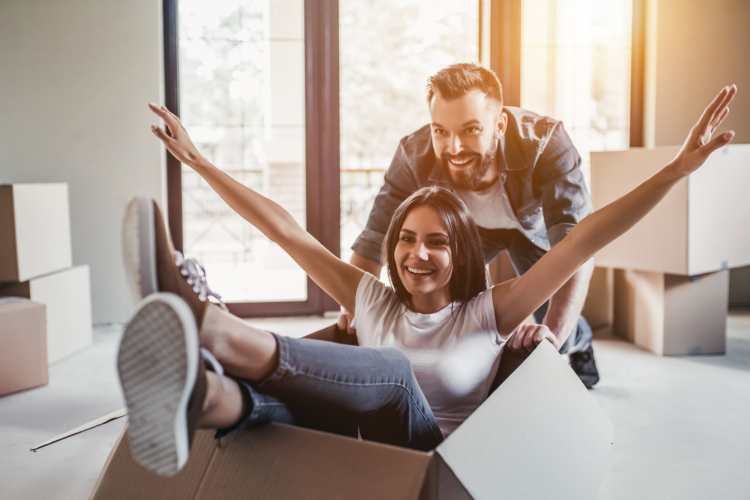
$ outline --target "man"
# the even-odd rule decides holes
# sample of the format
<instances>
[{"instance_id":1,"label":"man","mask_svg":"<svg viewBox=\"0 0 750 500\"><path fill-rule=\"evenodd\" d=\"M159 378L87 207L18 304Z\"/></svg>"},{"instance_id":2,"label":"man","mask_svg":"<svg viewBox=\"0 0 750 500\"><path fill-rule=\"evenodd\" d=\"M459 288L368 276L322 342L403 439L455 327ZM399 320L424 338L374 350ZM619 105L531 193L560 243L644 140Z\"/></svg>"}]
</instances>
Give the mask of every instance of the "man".
<instances>
[{"instance_id":1,"label":"man","mask_svg":"<svg viewBox=\"0 0 750 500\"><path fill-rule=\"evenodd\" d=\"M431 115L431 123L403 139L385 176L385 183L377 197L366 227L353 246L352 265L380 277L382 243L393 213L403 200L420 188L429 185L439 185L454 191L469 207L479 227L486 263L493 261L501 251L507 250L517 273L523 274L582 219L592 212L592 205L580 168L581 159L560 122L514 107L503 107L501 85L493 71L474 64L456 64L440 71L428 80L428 103ZM599 381L591 345L591 329L581 314L594 264L590 261L543 306L534 315L536 321L549 328L557 340L556 345L560 352L570 354L571 365L588 389ZM538 325L520 325L505 348L513 354L524 359L543 336ZM355 333L349 326L351 318L345 313L339 318L339 328Z\"/></svg>"}]
</instances>

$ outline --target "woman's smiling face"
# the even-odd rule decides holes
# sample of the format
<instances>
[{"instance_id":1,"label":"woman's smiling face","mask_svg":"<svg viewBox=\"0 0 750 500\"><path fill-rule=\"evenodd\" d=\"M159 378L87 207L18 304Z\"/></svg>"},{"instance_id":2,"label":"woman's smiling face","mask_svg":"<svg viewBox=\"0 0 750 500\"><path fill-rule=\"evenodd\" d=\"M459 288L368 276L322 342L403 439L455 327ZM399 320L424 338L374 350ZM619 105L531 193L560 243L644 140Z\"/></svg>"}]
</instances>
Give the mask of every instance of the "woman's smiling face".
<instances>
[{"instance_id":1,"label":"woman's smiling face","mask_svg":"<svg viewBox=\"0 0 750 500\"><path fill-rule=\"evenodd\" d=\"M453 261L448 232L438 211L430 205L420 205L410 211L405 218L399 234L399 238L394 250L394 256L399 277L412 299L412 306L418 313L434 313L451 303L450 282L453 270Z\"/></svg>"}]
</instances>

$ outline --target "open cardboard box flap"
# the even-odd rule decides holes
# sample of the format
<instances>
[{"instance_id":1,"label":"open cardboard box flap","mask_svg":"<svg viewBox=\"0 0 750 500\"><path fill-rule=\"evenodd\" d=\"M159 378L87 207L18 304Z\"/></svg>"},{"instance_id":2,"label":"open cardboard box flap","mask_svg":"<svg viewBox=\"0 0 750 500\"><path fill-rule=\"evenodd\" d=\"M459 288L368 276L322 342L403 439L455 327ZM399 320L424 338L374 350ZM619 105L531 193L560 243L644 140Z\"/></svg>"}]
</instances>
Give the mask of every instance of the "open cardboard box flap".
<instances>
[{"instance_id":1,"label":"open cardboard box flap","mask_svg":"<svg viewBox=\"0 0 750 500\"><path fill-rule=\"evenodd\" d=\"M475 500L499 498L533 498L580 499L595 498L606 469L613 438L613 426L579 379L549 342L544 341L521 365L465 422L440 445L436 450Z\"/></svg>"},{"instance_id":2,"label":"open cardboard box flap","mask_svg":"<svg viewBox=\"0 0 750 500\"><path fill-rule=\"evenodd\" d=\"M290 426L271 424L255 429L239 431L217 441L211 431L198 431L187 464L175 477L165 478L151 473L139 466L131 456L126 427L116 444L95 487L91 498L112 500L142 498L158 500L179 499L330 499L337 498L413 500L550 498L580 500L595 498L607 466L613 435L612 425L578 378L550 343L545 341L491 396L484 404L433 452L421 452Z\"/></svg>"}]
</instances>

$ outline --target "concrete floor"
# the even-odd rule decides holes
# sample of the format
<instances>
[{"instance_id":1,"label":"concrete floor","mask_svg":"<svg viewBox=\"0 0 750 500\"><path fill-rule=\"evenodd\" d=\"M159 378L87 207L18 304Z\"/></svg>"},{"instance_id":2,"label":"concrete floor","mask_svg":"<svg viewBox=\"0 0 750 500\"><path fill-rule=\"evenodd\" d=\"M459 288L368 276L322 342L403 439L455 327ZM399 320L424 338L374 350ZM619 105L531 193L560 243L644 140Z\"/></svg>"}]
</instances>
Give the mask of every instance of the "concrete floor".
<instances>
[{"instance_id":1,"label":"concrete floor","mask_svg":"<svg viewBox=\"0 0 750 500\"><path fill-rule=\"evenodd\" d=\"M598 496L600 500L647 498L691 500L709 498L750 499L750 425L750 312L732 312L728 319L728 353L724 356L658 358L614 338L597 339L594 345L602 381L592 393L615 426L615 440L612 457ZM50 385L0 398L0 498L4 500L68 499L77 500L88 498L107 457L124 425L124 418L33 453L28 451L31 447L88 421L120 409L123 405L114 363L121 328L97 328L93 346L50 367ZM333 320L324 318L252 320L262 328L293 336L300 336L331 324Z\"/></svg>"}]
</instances>

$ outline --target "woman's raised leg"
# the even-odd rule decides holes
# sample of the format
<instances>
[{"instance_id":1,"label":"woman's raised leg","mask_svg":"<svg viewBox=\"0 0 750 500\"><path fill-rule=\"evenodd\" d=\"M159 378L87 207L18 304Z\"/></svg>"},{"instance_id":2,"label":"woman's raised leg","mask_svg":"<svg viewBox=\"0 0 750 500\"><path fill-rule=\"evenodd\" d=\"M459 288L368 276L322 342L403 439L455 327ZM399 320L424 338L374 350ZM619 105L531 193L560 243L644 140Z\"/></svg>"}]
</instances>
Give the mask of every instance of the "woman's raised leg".
<instances>
[{"instance_id":1,"label":"woman's raised leg","mask_svg":"<svg viewBox=\"0 0 750 500\"><path fill-rule=\"evenodd\" d=\"M409 361L404 353L394 348L363 348L305 339L293 339L279 336L257 329L217 307L208 306L200 333L201 344L211 351L230 375L246 380L251 401L258 397L271 397L283 403L296 420L295 424L319 428L327 425L334 429L347 427L347 423L356 422L364 438L422 450L432 449L443 440L433 415L415 378ZM265 422L251 411L249 420L240 426L247 427Z\"/></svg>"}]
</instances>

